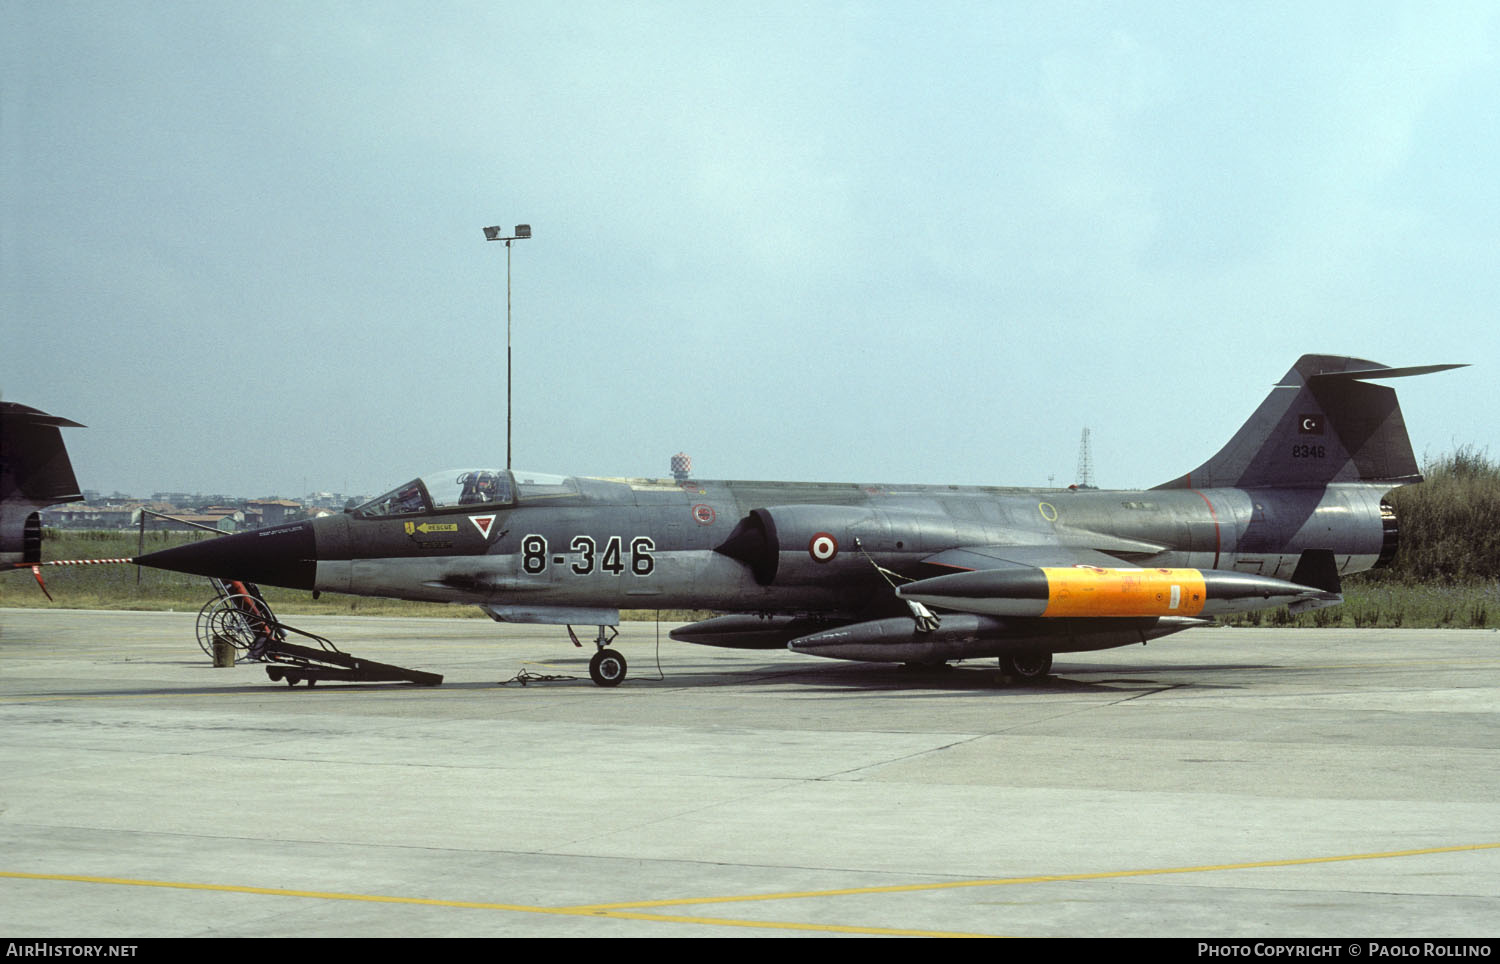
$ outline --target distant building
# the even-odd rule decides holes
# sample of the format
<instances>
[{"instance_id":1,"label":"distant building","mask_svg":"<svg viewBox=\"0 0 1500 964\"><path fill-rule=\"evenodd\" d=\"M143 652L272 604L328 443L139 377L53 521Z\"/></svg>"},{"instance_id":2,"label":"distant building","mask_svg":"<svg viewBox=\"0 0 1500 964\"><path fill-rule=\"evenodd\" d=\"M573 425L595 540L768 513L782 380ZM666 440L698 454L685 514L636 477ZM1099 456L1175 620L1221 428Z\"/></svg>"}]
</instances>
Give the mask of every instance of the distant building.
<instances>
[{"instance_id":1,"label":"distant building","mask_svg":"<svg viewBox=\"0 0 1500 964\"><path fill-rule=\"evenodd\" d=\"M63 528L124 529L131 524L135 506L91 505L87 503L72 503L41 510L42 525Z\"/></svg>"},{"instance_id":2,"label":"distant building","mask_svg":"<svg viewBox=\"0 0 1500 964\"><path fill-rule=\"evenodd\" d=\"M193 531L199 526L205 526L229 533L235 532L239 527L232 516L205 514L176 514L169 518L161 518L153 517L148 523L148 528L155 530L166 530L173 531L180 530Z\"/></svg>"},{"instance_id":3,"label":"distant building","mask_svg":"<svg viewBox=\"0 0 1500 964\"><path fill-rule=\"evenodd\" d=\"M227 532L294 521L305 516L306 510L303 504L294 500L274 499L243 500L213 496L213 504L204 505L205 497L178 493L175 502L157 498L153 500L129 499L118 504L68 503L43 510L41 514L43 526L67 529L122 529L140 525L142 509ZM146 520L147 529L192 529L189 525L179 524L148 514Z\"/></svg>"},{"instance_id":4,"label":"distant building","mask_svg":"<svg viewBox=\"0 0 1500 964\"><path fill-rule=\"evenodd\" d=\"M300 503L290 500L246 500L245 521L254 526L265 526L278 525L294 519L304 508ZM251 522L252 517L258 520Z\"/></svg>"}]
</instances>

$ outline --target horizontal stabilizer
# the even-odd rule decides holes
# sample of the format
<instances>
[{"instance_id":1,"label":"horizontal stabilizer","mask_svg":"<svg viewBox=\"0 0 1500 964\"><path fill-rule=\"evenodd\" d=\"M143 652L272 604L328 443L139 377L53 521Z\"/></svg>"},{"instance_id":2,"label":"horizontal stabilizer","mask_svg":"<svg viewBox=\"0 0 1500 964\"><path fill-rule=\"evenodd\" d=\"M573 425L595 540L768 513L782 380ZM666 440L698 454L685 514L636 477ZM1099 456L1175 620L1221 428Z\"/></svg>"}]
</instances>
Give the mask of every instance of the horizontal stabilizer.
<instances>
[{"instance_id":1,"label":"horizontal stabilizer","mask_svg":"<svg viewBox=\"0 0 1500 964\"><path fill-rule=\"evenodd\" d=\"M1468 363L1451 363L1397 368L1379 367L1364 369L1337 371L1321 371L1311 376L1313 381L1357 380L1381 379L1420 375L1466 367Z\"/></svg>"}]
</instances>

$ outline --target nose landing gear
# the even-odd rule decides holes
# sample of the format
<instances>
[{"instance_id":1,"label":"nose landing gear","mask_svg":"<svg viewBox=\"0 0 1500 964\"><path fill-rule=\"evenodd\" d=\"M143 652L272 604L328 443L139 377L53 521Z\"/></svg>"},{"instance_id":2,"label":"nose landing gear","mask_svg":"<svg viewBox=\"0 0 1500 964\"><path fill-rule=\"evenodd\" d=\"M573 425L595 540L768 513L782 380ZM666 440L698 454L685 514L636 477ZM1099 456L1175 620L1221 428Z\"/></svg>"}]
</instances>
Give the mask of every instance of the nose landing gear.
<instances>
[{"instance_id":1,"label":"nose landing gear","mask_svg":"<svg viewBox=\"0 0 1500 964\"><path fill-rule=\"evenodd\" d=\"M596 685L603 687L616 687L627 677L628 665L623 655L608 647L618 634L617 626L600 625L594 642L597 651L590 661L589 666L590 677ZM570 625L567 630L576 647L582 645Z\"/></svg>"},{"instance_id":2,"label":"nose landing gear","mask_svg":"<svg viewBox=\"0 0 1500 964\"><path fill-rule=\"evenodd\" d=\"M612 687L623 681L627 674L627 664L623 655L613 649L602 648L592 658L589 665L590 678L599 686Z\"/></svg>"}]
</instances>

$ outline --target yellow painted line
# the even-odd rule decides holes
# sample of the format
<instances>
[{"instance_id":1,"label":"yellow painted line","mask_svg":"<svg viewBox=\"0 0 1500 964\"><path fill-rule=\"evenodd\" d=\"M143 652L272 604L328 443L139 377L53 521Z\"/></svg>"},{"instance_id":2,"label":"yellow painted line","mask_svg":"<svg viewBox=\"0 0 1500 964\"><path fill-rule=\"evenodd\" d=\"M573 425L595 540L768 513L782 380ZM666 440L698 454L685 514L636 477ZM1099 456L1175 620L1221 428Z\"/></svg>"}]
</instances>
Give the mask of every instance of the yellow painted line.
<instances>
[{"instance_id":1,"label":"yellow painted line","mask_svg":"<svg viewBox=\"0 0 1500 964\"><path fill-rule=\"evenodd\" d=\"M220 892L317 899L356 901L500 910L536 913L569 913L568 911L537 906L374 895L365 895L337 892L307 891L234 885L150 880L80 875L46 874L9 871L0 871L0 878L39 880Z\"/></svg>"},{"instance_id":2,"label":"yellow painted line","mask_svg":"<svg viewBox=\"0 0 1500 964\"><path fill-rule=\"evenodd\" d=\"M993 937L998 935L977 933L779 921L753 920L640 912L642 908L947 890L960 888L1113 879L1132 877L1295 866L1499 849L1500 842L1396 851L1170 868L1157 868L856 888L749 895L736 895L562 907L378 895L95 876L0 871L0 879L34 880L98 884L268 896L499 911L556 916L601 918L730 927L884 936Z\"/></svg>"},{"instance_id":3,"label":"yellow painted line","mask_svg":"<svg viewBox=\"0 0 1500 964\"><path fill-rule=\"evenodd\" d=\"M1101 880L1134 877L1282 867L1393 858L1494 849L1500 849L1500 842L1383 852L1167 868L1151 868L1083 873L912 884L830 890L661 900L579 906L570 909L585 910L723 903L915 892L1056 882Z\"/></svg>"},{"instance_id":4,"label":"yellow painted line","mask_svg":"<svg viewBox=\"0 0 1500 964\"><path fill-rule=\"evenodd\" d=\"M270 888L233 885L164 881L79 875L47 874L0 871L0 878L131 886L297 898L488 910L570 917L582 917L752 928L886 936L963 937L995 937L990 934L792 922L764 921L633 912L469 901Z\"/></svg>"},{"instance_id":5,"label":"yellow painted line","mask_svg":"<svg viewBox=\"0 0 1500 964\"><path fill-rule=\"evenodd\" d=\"M448 907L479 910L495 910L566 917L591 917L618 920L639 920L681 924L698 924L716 927L747 927L778 930L815 931L824 933L881 935L909 937L992 937L998 935L883 927L863 927L835 924L808 924L789 921L763 921L713 917L689 917L677 914L651 914L565 907L540 907L528 904L508 904L420 897L398 897L380 894L349 894L336 891L290 890L274 887L245 887L228 884L207 884L161 880L137 880L127 877L94 877L75 874L34 874L0 870L0 877L22 880L45 880L133 887L162 887L177 890L193 890L319 900L344 900L383 904L404 904L428 907Z\"/></svg>"}]
</instances>

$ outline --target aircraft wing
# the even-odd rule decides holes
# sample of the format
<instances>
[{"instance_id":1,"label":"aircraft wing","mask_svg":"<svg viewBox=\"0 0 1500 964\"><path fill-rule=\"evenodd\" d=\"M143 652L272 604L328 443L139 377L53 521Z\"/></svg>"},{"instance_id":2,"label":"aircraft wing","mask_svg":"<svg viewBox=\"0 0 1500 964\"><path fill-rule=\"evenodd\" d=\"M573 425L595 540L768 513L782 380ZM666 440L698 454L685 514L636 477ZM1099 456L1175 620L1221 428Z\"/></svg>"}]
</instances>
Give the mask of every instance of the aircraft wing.
<instances>
[{"instance_id":1,"label":"aircraft wing","mask_svg":"<svg viewBox=\"0 0 1500 964\"><path fill-rule=\"evenodd\" d=\"M1051 545L983 545L952 548L922 559L923 563L959 570L969 571L999 569L1017 569L1085 565L1108 569L1135 568L1135 564L1121 557L1092 549Z\"/></svg>"},{"instance_id":2,"label":"aircraft wing","mask_svg":"<svg viewBox=\"0 0 1500 964\"><path fill-rule=\"evenodd\" d=\"M1062 573L1077 566L1096 571L1140 569L1127 559L1097 549L1060 545L979 545L952 548L922 559L927 564L957 570L954 574L938 576L906 583L896 593L906 601L959 612L1016 615L1039 615L1044 611L1051 593L1048 573Z\"/></svg>"}]
</instances>

